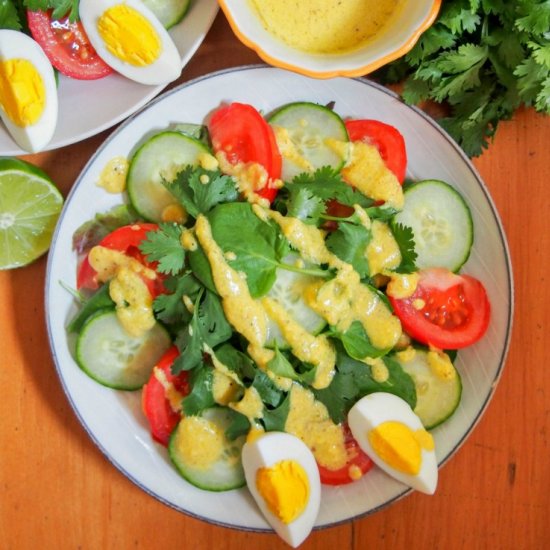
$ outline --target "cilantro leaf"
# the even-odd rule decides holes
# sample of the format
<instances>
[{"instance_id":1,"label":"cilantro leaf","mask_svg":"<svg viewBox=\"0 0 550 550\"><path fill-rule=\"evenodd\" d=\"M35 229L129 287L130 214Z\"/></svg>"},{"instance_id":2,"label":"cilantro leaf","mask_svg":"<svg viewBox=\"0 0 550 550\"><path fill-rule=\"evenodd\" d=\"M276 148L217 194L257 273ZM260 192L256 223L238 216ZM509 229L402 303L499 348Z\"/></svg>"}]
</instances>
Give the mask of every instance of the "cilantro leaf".
<instances>
[{"instance_id":1,"label":"cilantro leaf","mask_svg":"<svg viewBox=\"0 0 550 550\"><path fill-rule=\"evenodd\" d=\"M158 262L157 270L161 273L176 275L183 269L185 262L185 250L181 243L181 236L185 227L174 223L161 223L158 230L148 232L145 239L139 246L140 251L147 256L148 261L153 262Z\"/></svg>"},{"instance_id":2,"label":"cilantro leaf","mask_svg":"<svg viewBox=\"0 0 550 550\"><path fill-rule=\"evenodd\" d=\"M191 392L182 399L182 410L184 414L188 416L200 414L204 410L216 405L212 390L213 384L213 368L204 364L201 369L196 369L191 373L189 381Z\"/></svg>"},{"instance_id":3,"label":"cilantro leaf","mask_svg":"<svg viewBox=\"0 0 550 550\"><path fill-rule=\"evenodd\" d=\"M367 277L369 273L369 266L365 251L367 246L371 239L371 232L364 226L346 222L340 222L337 229L330 234L326 240L326 244L327 248L342 260L352 265L354 269L358 272L361 278Z\"/></svg>"},{"instance_id":4,"label":"cilantro leaf","mask_svg":"<svg viewBox=\"0 0 550 550\"><path fill-rule=\"evenodd\" d=\"M226 412L230 419L230 423L228 427L225 432L225 435L229 441L233 441L239 437L244 436L249 432L250 428L250 422L246 416L232 409L228 408L227 407Z\"/></svg>"},{"instance_id":5,"label":"cilantro leaf","mask_svg":"<svg viewBox=\"0 0 550 550\"><path fill-rule=\"evenodd\" d=\"M256 389L264 404L274 407L276 407L282 402L282 392L267 375L264 371L257 369L252 385Z\"/></svg>"},{"instance_id":6,"label":"cilantro leaf","mask_svg":"<svg viewBox=\"0 0 550 550\"><path fill-rule=\"evenodd\" d=\"M22 30L22 21L19 14L18 9L17 3L12 0L0 0L0 28L3 29Z\"/></svg>"},{"instance_id":7,"label":"cilantro leaf","mask_svg":"<svg viewBox=\"0 0 550 550\"><path fill-rule=\"evenodd\" d=\"M287 215L299 219L305 223L317 225L321 216L325 212L326 208L324 200L313 192L309 187L293 185L289 190L289 197L287 205Z\"/></svg>"},{"instance_id":8,"label":"cilantro leaf","mask_svg":"<svg viewBox=\"0 0 550 550\"><path fill-rule=\"evenodd\" d=\"M183 370L189 370L193 369L202 363L205 345L212 349L218 345L230 339L233 333L233 329L226 319L218 296L205 289L203 300L199 294L191 322L176 336L176 344L182 352L174 362L172 371L176 374Z\"/></svg>"},{"instance_id":9,"label":"cilantro leaf","mask_svg":"<svg viewBox=\"0 0 550 550\"><path fill-rule=\"evenodd\" d=\"M52 19L61 19L68 15L71 22L78 21L79 19L79 0L23 0L23 5L32 11L45 11L52 10Z\"/></svg>"},{"instance_id":10,"label":"cilantro leaf","mask_svg":"<svg viewBox=\"0 0 550 550\"><path fill-rule=\"evenodd\" d=\"M184 297L186 296L193 301L196 299L198 293L202 287L192 273L188 272L180 277L173 277L169 278L164 281L164 286L168 292L161 294L154 299L153 308L156 315L163 323L173 324L181 322L188 323L192 315L184 304Z\"/></svg>"},{"instance_id":11,"label":"cilantro leaf","mask_svg":"<svg viewBox=\"0 0 550 550\"><path fill-rule=\"evenodd\" d=\"M416 267L415 262L417 258L417 254L415 250L414 234L412 228L398 223L391 223L391 229L394 237L399 247L401 255L401 262L395 271L399 273L411 273L416 271Z\"/></svg>"},{"instance_id":12,"label":"cilantro leaf","mask_svg":"<svg viewBox=\"0 0 550 550\"><path fill-rule=\"evenodd\" d=\"M290 396L288 393L284 398L280 405L275 408L270 408L264 407L262 421L266 431L285 431L285 425L290 409Z\"/></svg>"},{"instance_id":13,"label":"cilantro leaf","mask_svg":"<svg viewBox=\"0 0 550 550\"><path fill-rule=\"evenodd\" d=\"M351 206L357 204L364 206L369 206L374 202L367 198L361 193L346 183L342 178L340 172L329 166L325 166L316 170L312 173L303 173L298 175L289 183L284 186L291 190L295 186L306 186L312 197L317 197L319 200L326 201L334 199L343 204Z\"/></svg>"},{"instance_id":14,"label":"cilantro leaf","mask_svg":"<svg viewBox=\"0 0 550 550\"><path fill-rule=\"evenodd\" d=\"M198 166L187 166L179 173L173 181L163 181L169 192L176 197L189 214L195 218L201 213L205 214L218 204L238 200L238 192L233 178L224 174L219 170L211 171Z\"/></svg>"}]
</instances>

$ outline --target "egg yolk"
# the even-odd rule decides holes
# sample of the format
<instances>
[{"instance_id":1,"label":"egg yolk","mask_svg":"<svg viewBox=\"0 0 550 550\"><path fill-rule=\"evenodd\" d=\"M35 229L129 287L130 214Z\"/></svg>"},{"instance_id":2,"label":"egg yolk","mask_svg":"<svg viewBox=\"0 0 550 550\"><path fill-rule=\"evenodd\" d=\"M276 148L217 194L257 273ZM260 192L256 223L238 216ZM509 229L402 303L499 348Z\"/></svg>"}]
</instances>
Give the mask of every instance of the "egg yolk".
<instances>
[{"instance_id":1,"label":"egg yolk","mask_svg":"<svg viewBox=\"0 0 550 550\"><path fill-rule=\"evenodd\" d=\"M140 67L150 65L159 57L162 49L162 43L156 31L147 18L136 10L123 4L117 4L103 12L97 23L98 31L109 52L121 60L132 65Z\"/></svg>"},{"instance_id":2,"label":"egg yolk","mask_svg":"<svg viewBox=\"0 0 550 550\"><path fill-rule=\"evenodd\" d=\"M387 464L396 470L409 475L417 475L420 470L422 459L422 449L430 450L434 449L433 436L424 430L420 430L414 431L404 424L396 421L388 421L380 424L375 428L369 432L368 437L370 443L377 455Z\"/></svg>"},{"instance_id":3,"label":"egg yolk","mask_svg":"<svg viewBox=\"0 0 550 550\"><path fill-rule=\"evenodd\" d=\"M295 520L304 510L309 499L310 488L307 475L303 467L294 460L282 460L269 467L265 467L258 469L256 476L257 489L264 499L270 511L284 523L288 524Z\"/></svg>"},{"instance_id":4,"label":"egg yolk","mask_svg":"<svg viewBox=\"0 0 550 550\"><path fill-rule=\"evenodd\" d=\"M44 111L46 94L43 80L36 68L31 62L25 59L9 59L0 62L0 104L11 121L19 127L26 127L32 125L38 121Z\"/></svg>"}]
</instances>

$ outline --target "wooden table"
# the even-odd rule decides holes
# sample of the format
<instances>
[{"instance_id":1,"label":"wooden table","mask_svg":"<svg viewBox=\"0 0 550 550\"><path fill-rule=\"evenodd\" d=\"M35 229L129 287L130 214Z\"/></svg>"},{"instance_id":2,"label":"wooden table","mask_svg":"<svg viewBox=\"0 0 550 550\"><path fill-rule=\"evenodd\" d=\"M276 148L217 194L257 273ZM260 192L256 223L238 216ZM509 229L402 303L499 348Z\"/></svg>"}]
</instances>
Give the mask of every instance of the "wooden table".
<instances>
[{"instance_id":1,"label":"wooden table","mask_svg":"<svg viewBox=\"0 0 550 550\"><path fill-rule=\"evenodd\" d=\"M510 122L503 123L491 148L475 163L491 192L507 232L514 267L516 296L514 332L506 367L488 411L455 457L441 469L439 486L435 496L415 494L374 515L340 526L313 532L302 548L307 549L407 548L412 549L540 549L550 544L550 370L545 331L550 329L550 202L548 193L550 186L550 119L522 109ZM39 549L197 549L289 548L274 535L247 533L210 525L172 510L139 489L108 462L83 430L64 395L50 355L45 325L43 299L46 261L45 257L25 268L0 273L0 476L0 548L14 550ZM225 67L259 62L258 57L235 39L223 17L219 14L206 40L182 75L182 81ZM89 157L111 132L107 131L81 143L25 158L43 167L66 194Z\"/></svg>"}]
</instances>

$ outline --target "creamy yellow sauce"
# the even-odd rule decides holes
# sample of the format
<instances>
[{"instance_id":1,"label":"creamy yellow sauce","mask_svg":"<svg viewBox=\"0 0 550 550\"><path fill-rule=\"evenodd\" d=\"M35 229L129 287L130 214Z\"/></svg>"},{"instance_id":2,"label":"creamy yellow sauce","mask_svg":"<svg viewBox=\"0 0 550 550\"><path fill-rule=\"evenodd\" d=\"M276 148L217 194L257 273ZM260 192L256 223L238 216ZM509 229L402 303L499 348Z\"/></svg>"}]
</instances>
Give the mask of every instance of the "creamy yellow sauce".
<instances>
[{"instance_id":1,"label":"creamy yellow sauce","mask_svg":"<svg viewBox=\"0 0 550 550\"><path fill-rule=\"evenodd\" d=\"M365 254L368 260L370 276L397 268L401 262L401 253L398 245L388 224L379 220L373 220L371 226L372 238L367 246Z\"/></svg>"},{"instance_id":2,"label":"creamy yellow sauce","mask_svg":"<svg viewBox=\"0 0 550 550\"><path fill-rule=\"evenodd\" d=\"M187 465L193 468L207 470L220 458L224 450L226 439L223 431L217 424L199 416L185 416L180 422L178 430L175 433L174 445L178 453L183 459Z\"/></svg>"},{"instance_id":3,"label":"creamy yellow sauce","mask_svg":"<svg viewBox=\"0 0 550 550\"><path fill-rule=\"evenodd\" d=\"M134 258L130 257L119 251L100 246L95 246L89 251L88 259L92 268L97 272L97 278L99 282L109 281L109 293L116 305L117 318L127 333L133 336L140 336L153 327L155 323L152 305L152 297L143 278L154 280L157 276L154 270L148 268Z\"/></svg>"},{"instance_id":4,"label":"creamy yellow sauce","mask_svg":"<svg viewBox=\"0 0 550 550\"><path fill-rule=\"evenodd\" d=\"M252 346L263 348L267 334L267 315L259 302L251 297L246 280L226 262L223 252L213 238L209 222L204 216L199 215L196 222L195 230L196 236L209 261L215 286L222 299L222 306L227 319L236 331L243 335Z\"/></svg>"},{"instance_id":5,"label":"creamy yellow sauce","mask_svg":"<svg viewBox=\"0 0 550 550\"><path fill-rule=\"evenodd\" d=\"M383 201L385 205L393 207L400 211L404 205L404 197L401 185L394 173L388 169L378 150L375 146L362 142L347 143L332 139L326 139L328 145L336 152L343 156L349 152L349 160L341 171L343 179L363 194L377 201Z\"/></svg>"},{"instance_id":6,"label":"creamy yellow sauce","mask_svg":"<svg viewBox=\"0 0 550 550\"><path fill-rule=\"evenodd\" d=\"M129 162L125 157L117 156L108 161L100 174L97 185L101 187L106 191L110 193L122 193L126 187L126 179L129 167Z\"/></svg>"},{"instance_id":7,"label":"creamy yellow sauce","mask_svg":"<svg viewBox=\"0 0 550 550\"><path fill-rule=\"evenodd\" d=\"M315 377L312 386L318 390L329 386L335 372L336 352L329 339L325 335L315 336L311 334L295 321L285 308L272 298L264 297L261 302L270 317L275 320L288 344L290 345L293 355L303 362L311 364L317 368Z\"/></svg>"},{"instance_id":8,"label":"creamy yellow sauce","mask_svg":"<svg viewBox=\"0 0 550 550\"><path fill-rule=\"evenodd\" d=\"M358 48L382 31L395 12L398 4L398 0L299 0L249 0L266 30L288 45L307 52L323 54L340 53Z\"/></svg>"},{"instance_id":9,"label":"creamy yellow sauce","mask_svg":"<svg viewBox=\"0 0 550 550\"><path fill-rule=\"evenodd\" d=\"M253 162L232 164L228 161L224 152L221 151L216 154L216 158L223 173L231 175L235 179L236 185L238 190L249 203L257 203L267 207L269 206L269 201L258 194L261 190L268 186L275 188L280 188L284 183L280 180L270 181L269 176L266 170L262 165Z\"/></svg>"},{"instance_id":10,"label":"creamy yellow sauce","mask_svg":"<svg viewBox=\"0 0 550 550\"><path fill-rule=\"evenodd\" d=\"M290 410L285 425L285 431L302 439L311 450L319 464L329 469L336 470L342 468L346 464L348 457L344 441L343 429L333 423L325 406L314 399L313 393L298 384L293 384L290 393Z\"/></svg>"}]
</instances>

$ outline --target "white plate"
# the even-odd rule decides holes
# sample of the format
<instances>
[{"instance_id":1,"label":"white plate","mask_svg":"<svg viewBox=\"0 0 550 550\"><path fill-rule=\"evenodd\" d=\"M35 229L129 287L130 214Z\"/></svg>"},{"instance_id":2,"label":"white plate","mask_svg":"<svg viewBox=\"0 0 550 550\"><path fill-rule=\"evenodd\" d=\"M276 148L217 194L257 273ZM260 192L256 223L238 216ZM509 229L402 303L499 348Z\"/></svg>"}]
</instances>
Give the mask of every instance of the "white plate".
<instances>
[{"instance_id":1,"label":"white plate","mask_svg":"<svg viewBox=\"0 0 550 550\"><path fill-rule=\"evenodd\" d=\"M59 282L75 287L76 257L71 252L71 240L74 230L86 220L120 202L120 197L108 194L96 186L98 174L107 161L117 155L129 156L144 135L178 121L201 123L212 109L227 101L249 102L265 113L289 101L308 100L324 104L334 101L336 112L347 117L372 117L397 126L405 137L409 158L408 175L414 179L439 178L456 185L471 206L475 228L475 245L464 271L483 280L492 304L492 320L485 338L476 345L459 353L458 367L463 377L463 401L453 418L434 432L439 463L445 462L463 442L487 406L504 365L511 329L513 301L512 272L505 236L496 211L486 188L471 163L441 128L421 112L405 105L390 91L364 80L338 79L319 81L274 68L252 66L220 72L200 78L164 94L118 128L90 160L68 197L56 231L48 263L46 287L46 307L49 336L56 366L65 391L77 415L91 437L114 465L144 490L176 509L211 522L247 529L266 529L267 525L255 507L246 489L219 494L204 492L187 484L169 463L165 449L152 442L139 407L139 395L113 391L100 386L85 375L72 359L64 327L75 312L72 296ZM317 526L327 526L372 512L406 494L408 489L375 469L355 484L338 488L324 487Z\"/></svg>"},{"instance_id":2,"label":"white plate","mask_svg":"<svg viewBox=\"0 0 550 550\"><path fill-rule=\"evenodd\" d=\"M149 86L139 84L117 74L112 74L104 78L93 81L76 80L60 75L58 91L59 103L59 115L54 136L44 150L56 149L88 138L118 123L132 114L162 91L167 85ZM189 61L202 42L214 20L218 10L217 0L193 0L188 12L182 22L169 31L181 55L183 68ZM3 125L0 124L0 156L9 156L26 154L13 140Z\"/></svg>"}]
</instances>

